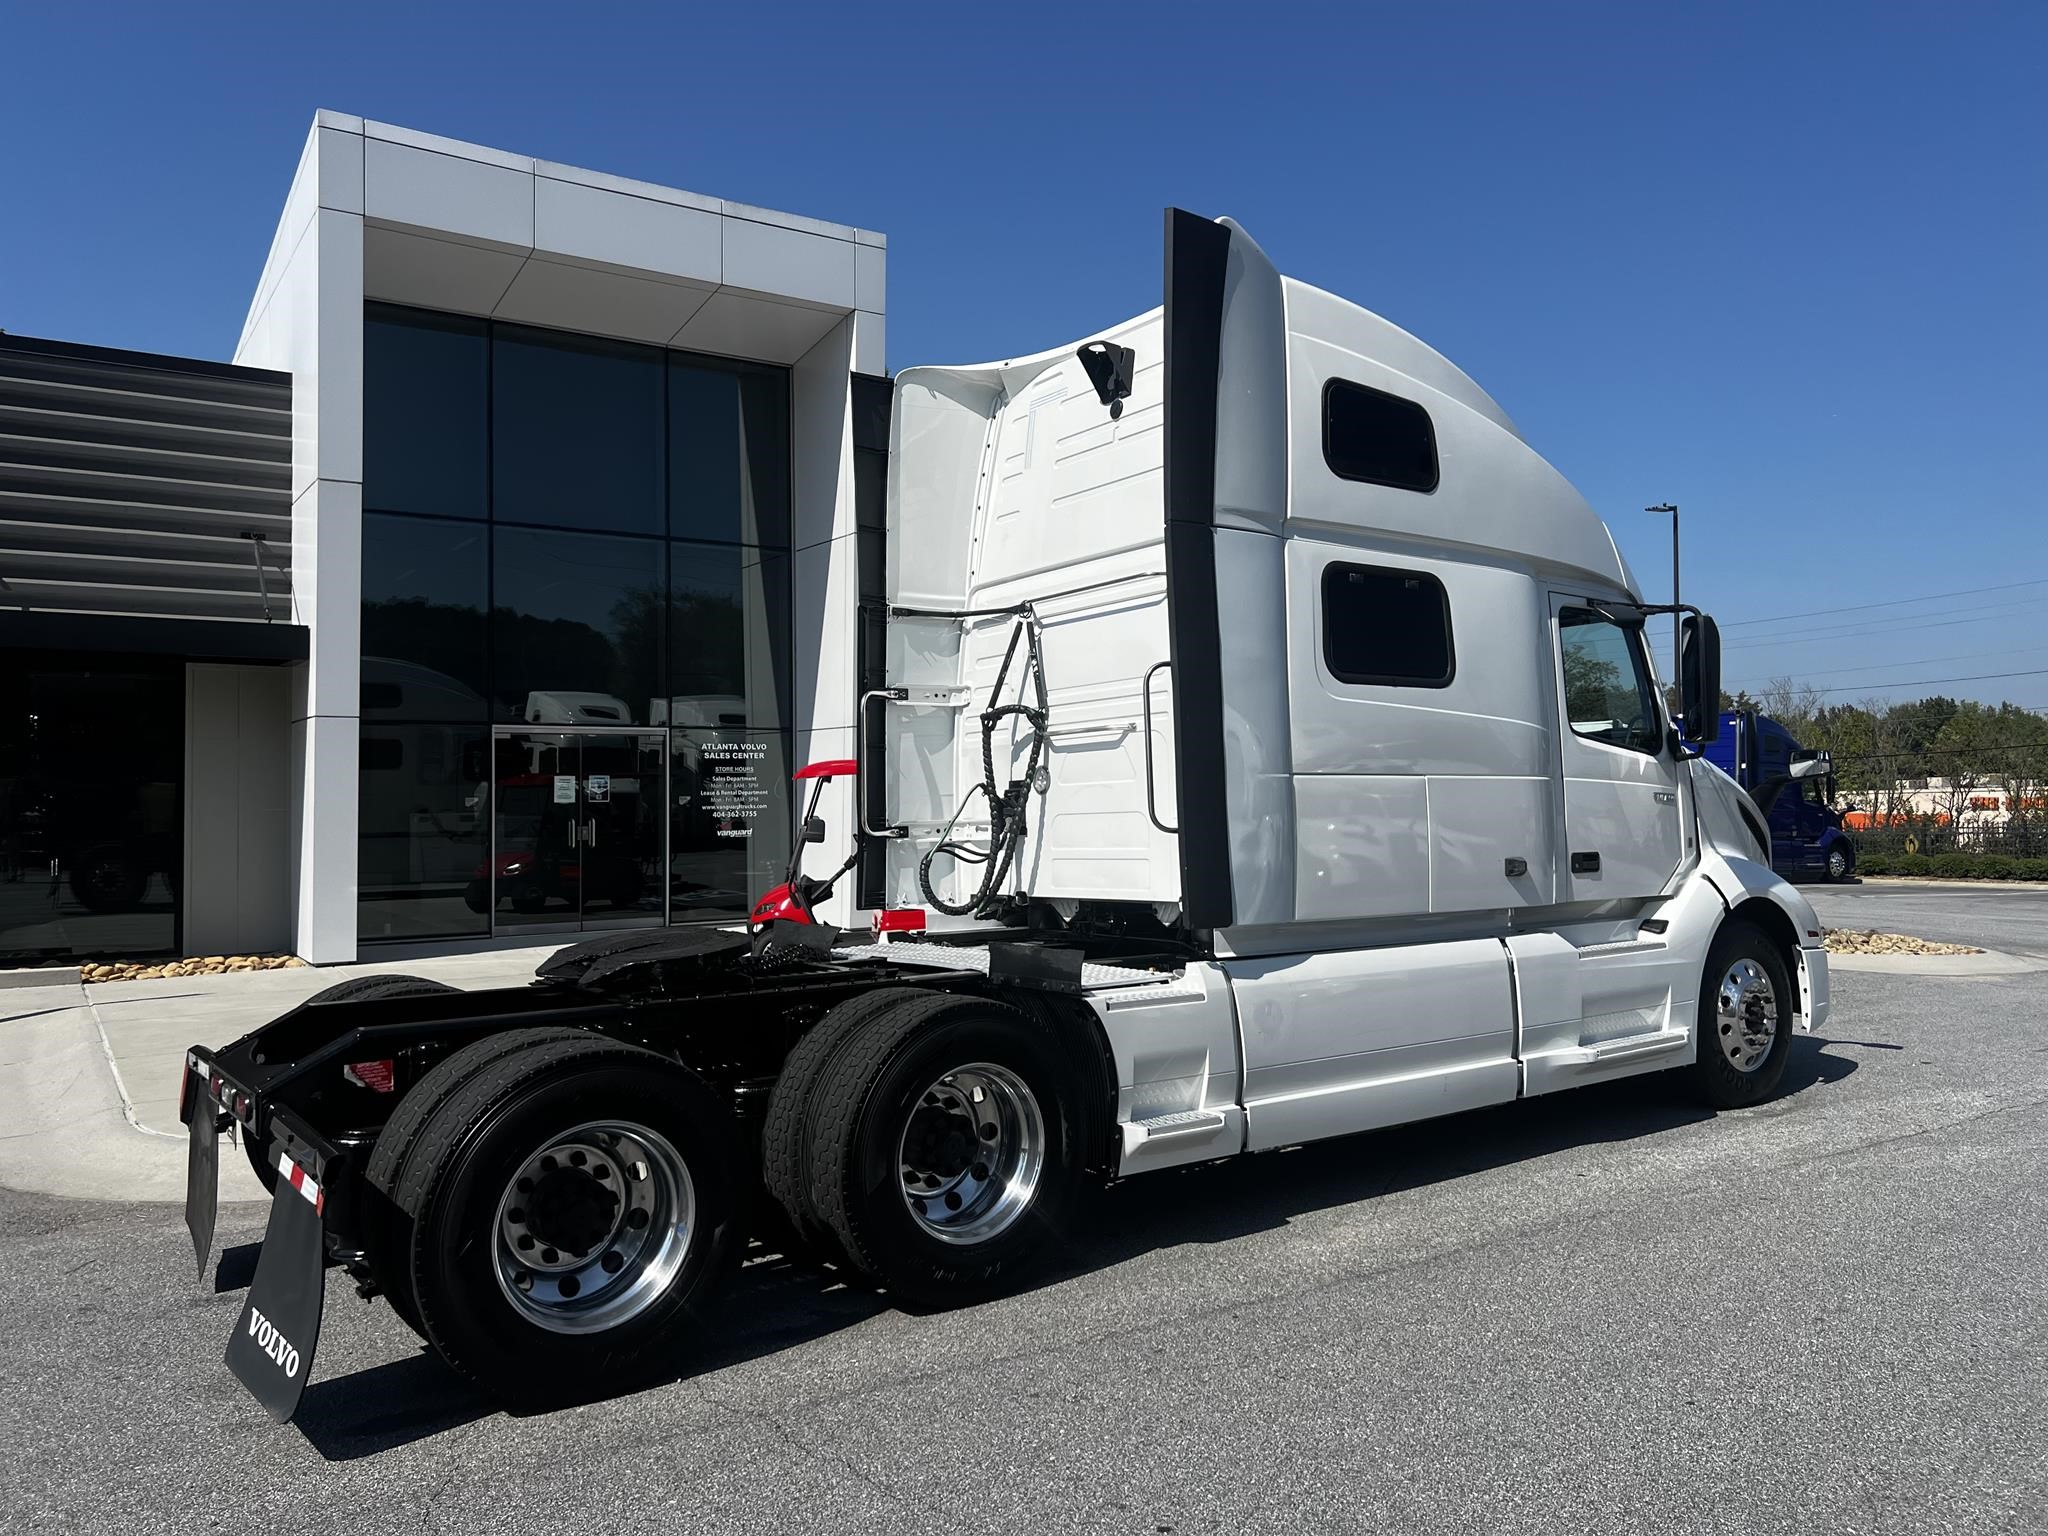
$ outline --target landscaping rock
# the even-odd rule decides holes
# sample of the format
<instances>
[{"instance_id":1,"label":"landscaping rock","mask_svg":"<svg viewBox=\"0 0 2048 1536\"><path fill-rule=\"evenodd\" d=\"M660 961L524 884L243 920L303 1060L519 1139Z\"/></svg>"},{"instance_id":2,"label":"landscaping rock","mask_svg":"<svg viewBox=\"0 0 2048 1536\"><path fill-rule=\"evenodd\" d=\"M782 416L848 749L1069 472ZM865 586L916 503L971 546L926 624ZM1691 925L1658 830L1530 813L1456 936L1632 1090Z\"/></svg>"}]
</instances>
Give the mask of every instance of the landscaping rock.
<instances>
[{"instance_id":1,"label":"landscaping rock","mask_svg":"<svg viewBox=\"0 0 2048 1536\"><path fill-rule=\"evenodd\" d=\"M1981 954L1983 950L1971 946L1934 942L1907 935L1886 933L1875 930L1830 929L1824 929L1825 948L1832 953L1871 955L1933 956Z\"/></svg>"},{"instance_id":2,"label":"landscaping rock","mask_svg":"<svg viewBox=\"0 0 2048 1536\"><path fill-rule=\"evenodd\" d=\"M223 956L215 955L168 962L102 962L83 965L80 972L82 981L93 984L246 972L305 967L307 962L295 956L278 955Z\"/></svg>"}]
</instances>

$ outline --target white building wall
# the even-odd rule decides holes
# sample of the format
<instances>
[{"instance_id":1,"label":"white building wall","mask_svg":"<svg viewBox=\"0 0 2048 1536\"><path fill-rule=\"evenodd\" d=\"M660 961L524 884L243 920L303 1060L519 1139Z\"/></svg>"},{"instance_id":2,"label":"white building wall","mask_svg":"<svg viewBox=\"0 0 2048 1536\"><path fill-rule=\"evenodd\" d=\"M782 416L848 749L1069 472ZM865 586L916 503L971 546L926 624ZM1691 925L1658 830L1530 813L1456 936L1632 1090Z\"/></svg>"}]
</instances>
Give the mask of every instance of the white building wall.
<instances>
[{"instance_id":1,"label":"white building wall","mask_svg":"<svg viewBox=\"0 0 2048 1536\"><path fill-rule=\"evenodd\" d=\"M294 373L294 618L312 628L312 658L292 676L290 787L291 921L297 952L318 964L356 958L364 300L378 299L792 366L794 423L795 759L850 755L856 607L849 370L884 373L886 243L880 234L516 155L323 110L315 119L236 353L236 361ZM850 785L837 784L832 826L850 831Z\"/></svg>"}]
</instances>

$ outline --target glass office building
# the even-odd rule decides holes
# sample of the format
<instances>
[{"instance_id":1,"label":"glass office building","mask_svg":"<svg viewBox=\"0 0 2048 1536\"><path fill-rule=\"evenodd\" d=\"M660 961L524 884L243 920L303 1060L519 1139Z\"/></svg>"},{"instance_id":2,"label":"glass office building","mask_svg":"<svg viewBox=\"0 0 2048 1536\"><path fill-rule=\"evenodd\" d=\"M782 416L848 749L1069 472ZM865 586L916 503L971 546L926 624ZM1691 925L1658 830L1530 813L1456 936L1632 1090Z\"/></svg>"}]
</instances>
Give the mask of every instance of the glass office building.
<instances>
[{"instance_id":1,"label":"glass office building","mask_svg":"<svg viewBox=\"0 0 2048 1536\"><path fill-rule=\"evenodd\" d=\"M782 868L789 851L791 420L787 369L388 305L371 305L365 315L359 936L364 942L736 918Z\"/></svg>"},{"instance_id":2,"label":"glass office building","mask_svg":"<svg viewBox=\"0 0 2048 1536\"><path fill-rule=\"evenodd\" d=\"M793 766L854 756L863 605L879 602L888 391L883 355L884 241L880 234L322 111L311 124L230 364L0 335L0 553L9 592L0 619L0 963L291 952L319 965L431 947L529 943L615 928L735 920L780 876L791 846ZM852 785L838 780L822 802L835 859L853 830ZM825 908L828 921L859 922L857 881Z\"/></svg>"}]
</instances>

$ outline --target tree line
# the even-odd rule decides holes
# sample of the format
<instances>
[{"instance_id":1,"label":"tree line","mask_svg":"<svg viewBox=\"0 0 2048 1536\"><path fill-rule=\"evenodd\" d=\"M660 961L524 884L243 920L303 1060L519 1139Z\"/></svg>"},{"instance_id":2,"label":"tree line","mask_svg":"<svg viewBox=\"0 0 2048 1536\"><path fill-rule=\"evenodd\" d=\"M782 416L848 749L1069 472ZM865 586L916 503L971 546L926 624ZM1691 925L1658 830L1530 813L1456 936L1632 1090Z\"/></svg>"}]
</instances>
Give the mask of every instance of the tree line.
<instances>
[{"instance_id":1,"label":"tree line","mask_svg":"<svg viewBox=\"0 0 2048 1536\"><path fill-rule=\"evenodd\" d=\"M1832 705L1819 690L1780 676L1754 696L1745 691L1723 698L1724 708L1755 709L1779 721L1803 747L1830 751L1842 800L1873 812L1881 825L1906 812L1908 792L1940 779L1938 812L1957 825L1973 800L2002 790L2015 818L2048 823L2048 718L2006 701L1993 705L1939 695L1904 701L1872 700Z\"/></svg>"}]
</instances>

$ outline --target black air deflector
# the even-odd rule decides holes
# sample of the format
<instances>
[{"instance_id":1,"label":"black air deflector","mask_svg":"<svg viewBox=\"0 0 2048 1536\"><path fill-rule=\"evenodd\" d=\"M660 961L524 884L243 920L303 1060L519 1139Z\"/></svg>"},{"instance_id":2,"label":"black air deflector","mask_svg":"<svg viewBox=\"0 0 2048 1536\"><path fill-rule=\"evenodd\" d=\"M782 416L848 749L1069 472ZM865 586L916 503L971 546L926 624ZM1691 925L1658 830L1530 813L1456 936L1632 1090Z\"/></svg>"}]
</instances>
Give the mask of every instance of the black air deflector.
<instances>
[{"instance_id":1,"label":"black air deflector","mask_svg":"<svg viewBox=\"0 0 2048 1536\"><path fill-rule=\"evenodd\" d=\"M1216 569L1215 484L1222 328L1230 230L1182 209L1167 209L1165 236L1164 373L1164 464L1165 542L1175 728L1182 905L1185 921L1197 928L1227 926L1234 916L1224 749L1224 720Z\"/></svg>"}]
</instances>

